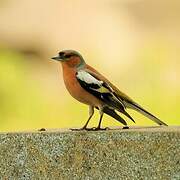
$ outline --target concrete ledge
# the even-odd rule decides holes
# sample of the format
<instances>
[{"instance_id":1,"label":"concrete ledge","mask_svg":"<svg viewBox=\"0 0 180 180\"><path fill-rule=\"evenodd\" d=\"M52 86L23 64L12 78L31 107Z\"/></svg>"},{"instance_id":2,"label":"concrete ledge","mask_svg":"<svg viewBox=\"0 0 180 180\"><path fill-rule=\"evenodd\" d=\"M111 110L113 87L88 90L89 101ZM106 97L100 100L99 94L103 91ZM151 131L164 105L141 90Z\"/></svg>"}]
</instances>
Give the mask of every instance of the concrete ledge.
<instances>
[{"instance_id":1,"label":"concrete ledge","mask_svg":"<svg viewBox=\"0 0 180 180\"><path fill-rule=\"evenodd\" d=\"M137 179L156 179L160 180L173 179L180 179L180 127L169 127L155 128L137 128L126 130L114 130L95 132L77 132L63 131L41 132L8 133L0 133L0 179L52 179L50 180L61 179L65 180L72 179L98 179L130 179L128 180Z\"/></svg>"}]
</instances>

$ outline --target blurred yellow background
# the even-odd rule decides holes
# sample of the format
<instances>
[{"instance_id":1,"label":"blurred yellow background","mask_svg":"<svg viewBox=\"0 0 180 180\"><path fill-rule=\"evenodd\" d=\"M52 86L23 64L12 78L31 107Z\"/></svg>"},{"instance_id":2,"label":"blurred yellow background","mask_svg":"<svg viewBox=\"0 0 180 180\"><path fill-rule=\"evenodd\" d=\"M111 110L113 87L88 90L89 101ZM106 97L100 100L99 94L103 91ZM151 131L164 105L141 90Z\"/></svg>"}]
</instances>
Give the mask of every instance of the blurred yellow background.
<instances>
[{"instance_id":1,"label":"blurred yellow background","mask_svg":"<svg viewBox=\"0 0 180 180\"><path fill-rule=\"evenodd\" d=\"M159 1L151 0L111 0L87 1L79 0L75 1L71 0L53 0L49 1L45 0L1 0L0 3L0 131L16 131L45 128L81 127L86 122L88 115L88 107L71 98L65 88L62 78L62 70L59 63L50 60L50 58L58 53L58 51L66 49L73 49L79 51L83 56L86 61L97 69L102 73L124 92L134 99L146 109L170 125L180 125L180 24L180 1L176 0ZM155 125L152 121L132 111L129 111L137 122L136 125ZM103 122L103 126L122 126L111 118L106 116ZM89 125L96 126L98 122L98 112ZM129 125L133 125L129 120Z\"/></svg>"}]
</instances>

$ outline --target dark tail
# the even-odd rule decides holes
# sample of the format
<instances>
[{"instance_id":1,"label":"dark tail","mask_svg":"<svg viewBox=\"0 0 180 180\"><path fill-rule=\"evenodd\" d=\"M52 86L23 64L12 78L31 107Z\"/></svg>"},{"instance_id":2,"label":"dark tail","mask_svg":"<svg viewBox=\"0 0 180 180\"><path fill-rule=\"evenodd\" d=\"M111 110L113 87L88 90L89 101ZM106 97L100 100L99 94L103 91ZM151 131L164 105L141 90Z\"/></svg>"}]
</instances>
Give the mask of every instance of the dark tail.
<instances>
[{"instance_id":1,"label":"dark tail","mask_svg":"<svg viewBox=\"0 0 180 180\"><path fill-rule=\"evenodd\" d=\"M124 125L127 126L127 125L126 121L115 112L116 111L107 107L106 106L103 110L103 112L107 114L115 119Z\"/></svg>"},{"instance_id":2,"label":"dark tail","mask_svg":"<svg viewBox=\"0 0 180 180\"><path fill-rule=\"evenodd\" d=\"M130 119L135 123L135 120L124 110L122 113Z\"/></svg>"},{"instance_id":3,"label":"dark tail","mask_svg":"<svg viewBox=\"0 0 180 180\"><path fill-rule=\"evenodd\" d=\"M137 103L133 102L128 102L126 101L124 102L127 108L131 108L131 109L135 110L140 113L147 117L156 123L160 125L168 126L168 125L153 115L147 111L139 105Z\"/></svg>"}]
</instances>

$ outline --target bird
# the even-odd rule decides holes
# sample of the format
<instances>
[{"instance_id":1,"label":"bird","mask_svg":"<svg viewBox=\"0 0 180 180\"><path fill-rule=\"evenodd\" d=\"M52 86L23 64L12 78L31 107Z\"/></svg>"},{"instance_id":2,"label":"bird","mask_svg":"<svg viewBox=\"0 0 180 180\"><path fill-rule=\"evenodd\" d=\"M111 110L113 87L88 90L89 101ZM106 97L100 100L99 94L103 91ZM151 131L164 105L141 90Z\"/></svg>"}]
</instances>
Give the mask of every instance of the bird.
<instances>
[{"instance_id":1,"label":"bird","mask_svg":"<svg viewBox=\"0 0 180 180\"><path fill-rule=\"evenodd\" d=\"M71 96L80 102L89 106L89 116L85 124L82 128L74 130L105 130L108 128L102 128L101 125L104 113L110 116L116 120L123 124L123 129L128 129L129 127L126 121L122 118L121 114L125 115L128 118L135 123L135 121L130 115L127 111L127 109L132 109L140 113L153 121L159 125L168 126L167 124L146 110L131 98L121 91L114 85L104 76L100 73L94 68L86 63L82 55L78 52L74 50L63 50L58 53L59 54L51 59L61 62L62 67L64 84ZM98 110L100 116L98 126L94 128L88 128L88 124L90 120L94 114L94 109Z\"/></svg>"}]
</instances>

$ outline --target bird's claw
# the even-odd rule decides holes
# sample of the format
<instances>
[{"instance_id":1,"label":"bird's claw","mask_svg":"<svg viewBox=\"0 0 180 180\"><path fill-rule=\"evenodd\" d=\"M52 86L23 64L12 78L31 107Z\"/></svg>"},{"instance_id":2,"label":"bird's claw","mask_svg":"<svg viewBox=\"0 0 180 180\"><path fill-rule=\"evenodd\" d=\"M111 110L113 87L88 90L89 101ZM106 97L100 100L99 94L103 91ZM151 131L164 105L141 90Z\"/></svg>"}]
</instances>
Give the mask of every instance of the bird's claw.
<instances>
[{"instance_id":1,"label":"bird's claw","mask_svg":"<svg viewBox=\"0 0 180 180\"><path fill-rule=\"evenodd\" d=\"M82 130L89 131L93 131L97 128L93 127L91 128L83 127L78 129L76 128L72 128L69 130L76 131L84 131Z\"/></svg>"},{"instance_id":2,"label":"bird's claw","mask_svg":"<svg viewBox=\"0 0 180 180\"><path fill-rule=\"evenodd\" d=\"M108 127L104 128L96 127L89 128L85 127L77 129L76 128L72 128L69 130L76 131L84 131L82 130L89 131L93 131L106 130L110 130L110 128Z\"/></svg>"},{"instance_id":3,"label":"bird's claw","mask_svg":"<svg viewBox=\"0 0 180 180\"><path fill-rule=\"evenodd\" d=\"M110 130L110 128L108 127L102 128L98 127L94 129L95 131L104 130Z\"/></svg>"}]
</instances>

